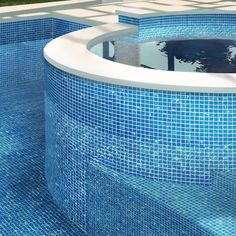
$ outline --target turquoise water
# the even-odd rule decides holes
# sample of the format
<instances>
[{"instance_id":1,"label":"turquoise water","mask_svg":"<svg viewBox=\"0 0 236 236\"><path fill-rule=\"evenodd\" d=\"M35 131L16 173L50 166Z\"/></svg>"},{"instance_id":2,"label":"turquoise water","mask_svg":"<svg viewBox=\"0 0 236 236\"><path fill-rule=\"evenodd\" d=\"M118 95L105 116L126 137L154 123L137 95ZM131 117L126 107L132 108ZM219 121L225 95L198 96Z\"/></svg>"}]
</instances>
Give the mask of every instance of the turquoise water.
<instances>
[{"instance_id":1,"label":"turquoise water","mask_svg":"<svg viewBox=\"0 0 236 236\"><path fill-rule=\"evenodd\" d=\"M235 98L233 94L222 95L173 93L164 91L139 90L132 88L114 86L76 77L51 67L46 69L50 74L46 99L48 134L49 161L46 166L48 173L49 187L55 199L53 200L49 192L44 174L45 137L44 98L45 67L42 52L44 46L50 39L43 40L12 42L0 46L0 92L1 96L0 117L0 234L10 236L71 236L85 235L90 236L202 236L234 236L236 232L236 210L235 201L236 191L234 167L234 137L235 125L234 104ZM210 172L211 168L216 171ZM157 152L153 151L154 146Z\"/></svg>"},{"instance_id":2,"label":"turquoise water","mask_svg":"<svg viewBox=\"0 0 236 236\"><path fill-rule=\"evenodd\" d=\"M1 73L0 86L0 145L0 235L7 236L66 236L72 235L74 236L83 235L77 227L72 225L69 221L58 209L54 203L48 191L44 175L44 147L45 143L44 120L44 97L43 93L44 69L44 61L42 53L43 48L51 39L40 40L17 43L0 45L0 69Z\"/></svg>"}]
</instances>

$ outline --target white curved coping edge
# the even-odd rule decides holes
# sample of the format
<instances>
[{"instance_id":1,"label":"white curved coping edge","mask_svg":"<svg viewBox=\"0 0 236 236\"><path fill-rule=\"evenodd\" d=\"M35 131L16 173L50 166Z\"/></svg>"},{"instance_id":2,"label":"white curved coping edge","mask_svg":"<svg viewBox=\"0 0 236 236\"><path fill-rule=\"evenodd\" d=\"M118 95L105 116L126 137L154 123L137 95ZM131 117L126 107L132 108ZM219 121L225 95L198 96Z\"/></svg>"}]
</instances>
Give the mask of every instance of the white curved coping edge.
<instances>
[{"instance_id":1,"label":"white curved coping edge","mask_svg":"<svg viewBox=\"0 0 236 236\"><path fill-rule=\"evenodd\" d=\"M183 10L182 7L184 6L173 6L175 7L169 9L169 11L153 10L132 8L127 11L123 10L116 10L116 14L122 16L130 17L132 18L141 19L145 18L161 16L180 15L197 14L201 15L202 14L235 14L235 10L231 10L230 7L226 10L214 9L215 8L203 9L205 8L197 9Z\"/></svg>"},{"instance_id":2,"label":"white curved coping edge","mask_svg":"<svg viewBox=\"0 0 236 236\"><path fill-rule=\"evenodd\" d=\"M117 23L111 24L102 25L70 33L55 39L48 43L44 49L44 57L50 64L64 71L74 75L93 80L107 83L127 86L152 89L174 91L195 92L218 93L236 93L236 74L224 73L215 74L215 73L180 72L178 72L155 70L131 66L110 61L102 58L89 51L92 46L112 38L124 35L132 34L137 32L137 27L126 24Z\"/></svg>"}]
</instances>

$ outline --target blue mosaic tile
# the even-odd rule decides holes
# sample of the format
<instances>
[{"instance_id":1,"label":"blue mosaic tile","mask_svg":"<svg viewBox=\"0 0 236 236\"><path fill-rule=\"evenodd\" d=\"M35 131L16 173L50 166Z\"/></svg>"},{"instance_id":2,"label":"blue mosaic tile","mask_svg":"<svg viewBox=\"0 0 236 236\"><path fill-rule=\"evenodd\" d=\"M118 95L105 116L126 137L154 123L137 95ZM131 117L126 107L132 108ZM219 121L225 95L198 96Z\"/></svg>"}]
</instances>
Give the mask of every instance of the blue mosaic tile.
<instances>
[{"instance_id":1,"label":"blue mosaic tile","mask_svg":"<svg viewBox=\"0 0 236 236\"><path fill-rule=\"evenodd\" d=\"M46 18L42 19L26 20L14 22L0 23L0 45L31 41L45 39L55 38L68 33L74 31L82 29L89 27L88 25L77 23L55 18Z\"/></svg>"},{"instance_id":2,"label":"blue mosaic tile","mask_svg":"<svg viewBox=\"0 0 236 236\"><path fill-rule=\"evenodd\" d=\"M236 153L235 122L236 112L234 108L236 98L236 94L216 94L181 92L161 91L119 86L110 84L100 83L70 75L50 66L47 71L46 93L52 103L56 104L63 113L77 122L74 128L78 129L75 140L81 140L79 145L83 145L89 153L90 157L112 169L134 175L163 180L170 180L175 182L205 184L210 183L211 171L220 171L235 170L236 164L234 157ZM82 140L82 135L87 137Z\"/></svg>"},{"instance_id":3,"label":"blue mosaic tile","mask_svg":"<svg viewBox=\"0 0 236 236\"><path fill-rule=\"evenodd\" d=\"M211 235L232 235L236 232L235 223L236 218L235 209L229 196L211 187L215 172L235 171L235 116L234 106L236 99L235 94L222 94L175 92L128 87L103 83L72 75L47 64L45 96L46 105L45 109L46 117L46 177L49 184L49 189L63 211L89 235ZM222 222L216 220L227 212L230 219L222 217ZM218 229L217 224L221 225Z\"/></svg>"},{"instance_id":4,"label":"blue mosaic tile","mask_svg":"<svg viewBox=\"0 0 236 236\"><path fill-rule=\"evenodd\" d=\"M141 89L101 83L72 75L47 64L45 82L42 54L42 48L50 39L71 31L85 28L85 25L50 18L25 22L0 24L0 30L9 27L9 35L0 34L1 98L0 116L1 120L0 177L1 215L0 234L6 236L19 235L96 236L113 235L148 236L227 236L236 234L235 193L234 178L235 160L235 94L188 93ZM32 26L42 31L37 37ZM44 176L44 162L46 158L46 180ZM43 92L45 85L45 119ZM26 36L15 33L19 28ZM44 145L46 145L46 156L44 160Z\"/></svg>"},{"instance_id":5,"label":"blue mosaic tile","mask_svg":"<svg viewBox=\"0 0 236 236\"><path fill-rule=\"evenodd\" d=\"M12 86L7 90L1 90L1 100L0 115L1 123L0 132L1 136L0 161L0 195L1 199L0 212L0 234L5 236L18 236L22 235L33 236L50 235L67 236L73 236L84 235L78 227L72 225L65 216L63 216L54 203L47 189L47 185L44 175L44 146L45 142L44 135L44 106L42 88L42 84L37 81L32 81L31 83L27 83L27 87L18 85Z\"/></svg>"},{"instance_id":6,"label":"blue mosaic tile","mask_svg":"<svg viewBox=\"0 0 236 236\"><path fill-rule=\"evenodd\" d=\"M0 23L0 45L16 43L30 41L44 39L52 38L53 34L52 26L53 20L52 18L45 18L47 19L27 20L14 22Z\"/></svg>"},{"instance_id":7,"label":"blue mosaic tile","mask_svg":"<svg viewBox=\"0 0 236 236\"><path fill-rule=\"evenodd\" d=\"M89 235L100 235L98 231L102 232L101 235L154 235L203 236L220 236L234 235L236 231L235 220L236 220L235 207L235 201L222 193L215 191L210 187L201 185L193 185L175 184L167 182L154 181L146 178L136 177L117 172L96 163L91 162L88 164L89 168L88 174L88 207ZM98 213L90 216L89 211Z\"/></svg>"},{"instance_id":8,"label":"blue mosaic tile","mask_svg":"<svg viewBox=\"0 0 236 236\"><path fill-rule=\"evenodd\" d=\"M53 24L52 22L53 32L53 37L56 38L60 36L74 31L79 30L90 27L87 25L74 22L64 20L55 18L53 18Z\"/></svg>"},{"instance_id":9,"label":"blue mosaic tile","mask_svg":"<svg viewBox=\"0 0 236 236\"><path fill-rule=\"evenodd\" d=\"M234 199L236 198L236 173L234 172L223 172L217 173L216 171L213 176L213 181L212 186L215 190L221 192L219 193L224 194Z\"/></svg>"},{"instance_id":10,"label":"blue mosaic tile","mask_svg":"<svg viewBox=\"0 0 236 236\"><path fill-rule=\"evenodd\" d=\"M49 190L63 212L88 235L139 235L204 236L213 235L221 236L236 235L236 222L235 205L233 199L236 189L229 178L220 184L216 176L229 172L234 176L235 162L235 103L236 99L235 94L176 92L128 87L98 82L66 73L46 63L45 99L46 131L46 174ZM157 32L167 35L169 31L165 28L166 18L161 27L151 28L155 36ZM147 34L146 28L140 28L139 39L144 39L140 33ZM171 34L174 38L179 31L172 30ZM140 24L136 19L130 19L133 24ZM177 19L177 26L182 21Z\"/></svg>"},{"instance_id":11,"label":"blue mosaic tile","mask_svg":"<svg viewBox=\"0 0 236 236\"><path fill-rule=\"evenodd\" d=\"M0 23L0 47L1 55L0 59L1 69L1 74L0 87L8 87L12 85L20 84L35 80L43 80L44 61L43 58L43 47L52 39L67 33L89 27L83 24L76 23L54 18L46 18L44 19L30 20L18 21L16 22ZM36 58L35 54L41 55ZM38 44L38 48L34 45Z\"/></svg>"},{"instance_id":12,"label":"blue mosaic tile","mask_svg":"<svg viewBox=\"0 0 236 236\"><path fill-rule=\"evenodd\" d=\"M190 14L186 15L159 16L149 17L140 19L129 17L123 16L119 16L119 22L123 23L132 24L138 27L139 31L138 35L132 37L132 39L141 40L151 40L156 39L160 40L171 39L204 38L214 38L217 34L217 38L226 39L235 38L236 34L236 18L235 14Z\"/></svg>"},{"instance_id":13,"label":"blue mosaic tile","mask_svg":"<svg viewBox=\"0 0 236 236\"><path fill-rule=\"evenodd\" d=\"M43 47L49 42L54 35L62 35L65 31L65 27L69 22L58 21L55 19L41 19L37 20L23 21L0 24L0 91L1 95L0 118L1 122L0 131L0 198L1 202L0 207L0 235L9 236L41 236L45 235L68 236L83 236L84 234L78 226L74 225L63 215L54 202L48 190L44 172L45 140L44 109L43 83L44 71ZM79 29L85 26L78 24L72 24L72 27L66 30ZM57 32L53 31L53 24L57 24Z\"/></svg>"}]
</instances>

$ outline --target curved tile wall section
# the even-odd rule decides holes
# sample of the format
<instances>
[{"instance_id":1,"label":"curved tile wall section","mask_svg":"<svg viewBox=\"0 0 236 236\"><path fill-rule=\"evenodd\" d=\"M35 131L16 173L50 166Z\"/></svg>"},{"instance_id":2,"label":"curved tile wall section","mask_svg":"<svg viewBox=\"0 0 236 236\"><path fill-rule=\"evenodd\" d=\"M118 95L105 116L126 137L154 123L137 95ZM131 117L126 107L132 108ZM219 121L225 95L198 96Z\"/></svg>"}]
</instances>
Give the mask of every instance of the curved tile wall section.
<instances>
[{"instance_id":1,"label":"curved tile wall section","mask_svg":"<svg viewBox=\"0 0 236 236\"><path fill-rule=\"evenodd\" d=\"M204 185L210 183L212 171L234 170L235 166L235 124L236 112L234 108L236 98L235 94L215 94L180 92L174 92L136 88L102 83L72 75L47 64L47 72L45 97L46 105L46 175L49 188L54 198L65 213L85 231L95 235L89 230L98 228L106 233L106 222L100 222L100 226L96 225L96 221L102 220L99 216L107 208L98 197L97 204L93 200L105 184L109 179L108 173L125 174L127 179L132 182L132 176L153 179L182 183L187 183ZM102 177L94 177L96 171L102 175L97 168L105 169L106 175ZM103 197L106 204L111 200L110 190L106 190L107 197ZM95 197L90 199L93 192ZM101 178L99 184L95 183ZM91 215L97 213L96 217ZM129 223L134 224L135 220ZM113 222L108 227L112 227Z\"/></svg>"},{"instance_id":2,"label":"curved tile wall section","mask_svg":"<svg viewBox=\"0 0 236 236\"><path fill-rule=\"evenodd\" d=\"M75 144L78 157L81 158L81 153L94 162L101 164L116 171L149 178L185 183L206 184L210 181L211 171L215 170L219 171L232 170L236 167L236 163L233 157L236 153L235 126L236 112L234 108L236 98L236 94L211 94L152 90L101 83L71 75L53 67L47 66L46 101L55 106L69 118L64 121L68 124L61 127L65 134L55 131L60 141L69 142L61 146L74 148L73 141ZM51 132L58 127L49 126ZM69 155L70 149L64 153ZM46 106L46 111L51 111ZM71 131L66 129L73 128ZM51 142L52 138L47 140ZM66 118L62 116L58 118ZM65 135L69 135L66 139Z\"/></svg>"},{"instance_id":3,"label":"curved tile wall section","mask_svg":"<svg viewBox=\"0 0 236 236\"><path fill-rule=\"evenodd\" d=\"M61 209L71 220L80 226L87 235L163 235L184 236L233 235L236 231L235 227L236 219L232 202L228 197L212 192L208 185L212 183L216 189L222 190L214 181L213 174L223 171L233 171L236 166L235 160L236 142L236 114L235 107L236 97L235 93L180 92L154 89L149 89L110 84L76 76L61 70L46 62L45 104L46 124L46 176L50 192ZM231 218L218 228L212 218L218 219L224 213ZM212 198L212 204L207 203Z\"/></svg>"}]
</instances>

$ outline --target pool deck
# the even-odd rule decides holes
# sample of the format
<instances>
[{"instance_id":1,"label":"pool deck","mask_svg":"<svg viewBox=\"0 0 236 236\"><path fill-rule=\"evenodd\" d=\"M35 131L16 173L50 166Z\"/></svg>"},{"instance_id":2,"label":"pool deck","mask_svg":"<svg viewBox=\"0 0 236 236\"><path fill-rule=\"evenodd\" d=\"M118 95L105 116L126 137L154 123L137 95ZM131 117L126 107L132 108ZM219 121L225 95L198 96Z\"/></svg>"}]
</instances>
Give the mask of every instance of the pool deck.
<instances>
[{"instance_id":1,"label":"pool deck","mask_svg":"<svg viewBox=\"0 0 236 236\"><path fill-rule=\"evenodd\" d=\"M54 17L77 21L87 24L94 25L117 22L117 18L116 11L129 12L134 14L147 15L159 13L161 15L170 14L197 13L220 12L231 13L236 11L236 1L218 0L173 0L141 1L126 1L109 3L105 3L100 0L72 0L70 1L55 2L23 5L4 7L0 7L0 22L13 21L27 19L49 17Z\"/></svg>"}]
</instances>

